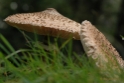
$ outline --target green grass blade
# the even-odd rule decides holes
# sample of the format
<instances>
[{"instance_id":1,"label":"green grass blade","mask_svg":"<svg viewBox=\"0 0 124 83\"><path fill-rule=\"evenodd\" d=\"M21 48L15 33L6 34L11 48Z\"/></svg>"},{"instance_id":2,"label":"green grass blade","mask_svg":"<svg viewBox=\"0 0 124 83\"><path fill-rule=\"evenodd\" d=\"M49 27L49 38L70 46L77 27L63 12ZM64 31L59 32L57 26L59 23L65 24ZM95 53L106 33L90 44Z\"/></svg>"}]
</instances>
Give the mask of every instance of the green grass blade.
<instances>
[{"instance_id":1,"label":"green grass blade","mask_svg":"<svg viewBox=\"0 0 124 83\"><path fill-rule=\"evenodd\" d=\"M7 40L2 34L0 34L0 38L5 46L2 45L2 44L0 45L1 46L0 49L3 48L4 51L7 52L6 54L9 54L13 52L15 52L15 50ZM14 61L15 64L19 65L18 61L14 57L11 57L11 58ZM14 54L18 56L18 54ZM6 45L7 49L5 48ZM9 49L7 50L7 49Z\"/></svg>"},{"instance_id":2,"label":"green grass blade","mask_svg":"<svg viewBox=\"0 0 124 83\"><path fill-rule=\"evenodd\" d=\"M0 42L0 49L4 51L6 54L10 54L10 52L6 47L5 49L5 45L4 47Z\"/></svg>"},{"instance_id":3,"label":"green grass blade","mask_svg":"<svg viewBox=\"0 0 124 83\"><path fill-rule=\"evenodd\" d=\"M67 40L60 46L60 50L66 46L71 40L72 42L72 38L71 38Z\"/></svg>"},{"instance_id":4,"label":"green grass blade","mask_svg":"<svg viewBox=\"0 0 124 83\"><path fill-rule=\"evenodd\" d=\"M0 36L0 37L4 44L8 47L11 52L14 52L15 51L13 47L11 45L1 33Z\"/></svg>"}]
</instances>

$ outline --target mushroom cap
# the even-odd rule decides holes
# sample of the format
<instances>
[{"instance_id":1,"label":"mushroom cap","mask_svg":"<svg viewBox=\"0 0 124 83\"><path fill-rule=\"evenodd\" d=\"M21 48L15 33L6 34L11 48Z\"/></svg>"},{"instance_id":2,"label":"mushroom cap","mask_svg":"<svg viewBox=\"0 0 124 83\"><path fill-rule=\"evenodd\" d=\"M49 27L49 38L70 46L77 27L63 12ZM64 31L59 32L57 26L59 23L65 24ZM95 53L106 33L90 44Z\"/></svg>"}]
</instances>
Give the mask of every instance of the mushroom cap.
<instances>
[{"instance_id":1,"label":"mushroom cap","mask_svg":"<svg viewBox=\"0 0 124 83\"><path fill-rule=\"evenodd\" d=\"M104 64L108 62L112 62L111 65L115 67L116 65L116 68L118 64L120 65L120 67L124 67L124 62L120 55L119 54L116 50L106 38L99 30L88 21L83 21L82 24L80 32L81 41L83 45L85 51L87 55L87 56L92 57L95 61L96 59L96 64L99 66L103 65L105 66ZM118 63L117 65L117 61Z\"/></svg>"},{"instance_id":2,"label":"mushroom cap","mask_svg":"<svg viewBox=\"0 0 124 83\"><path fill-rule=\"evenodd\" d=\"M20 29L25 30L31 32L35 32L42 35L48 35L58 37L59 35L59 37L67 39L68 38L73 37L75 39L79 40L80 38L79 34L80 28L81 25L78 23L72 20L67 18L60 14L53 8L49 8L45 10L40 12L30 13L25 13L12 15L7 17L4 21L10 25Z\"/></svg>"}]
</instances>

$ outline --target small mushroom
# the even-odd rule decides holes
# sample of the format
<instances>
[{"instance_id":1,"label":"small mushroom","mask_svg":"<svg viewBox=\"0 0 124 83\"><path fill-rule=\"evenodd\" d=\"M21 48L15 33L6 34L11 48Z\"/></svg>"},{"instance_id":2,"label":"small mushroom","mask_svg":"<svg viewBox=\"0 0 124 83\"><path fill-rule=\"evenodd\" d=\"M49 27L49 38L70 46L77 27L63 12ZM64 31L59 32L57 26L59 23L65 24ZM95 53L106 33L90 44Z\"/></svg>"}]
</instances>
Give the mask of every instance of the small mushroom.
<instances>
[{"instance_id":1,"label":"small mushroom","mask_svg":"<svg viewBox=\"0 0 124 83\"><path fill-rule=\"evenodd\" d=\"M105 66L106 63L111 62L108 64L110 64L112 65L110 66L115 68L120 65L120 67L124 68L122 67L124 67L124 62L122 58L121 58L119 54L116 50L106 38L99 30L88 21L83 21L82 24L80 32L80 38L84 48L85 52L86 52L87 56L91 57L95 60L96 60L97 67L98 66Z\"/></svg>"},{"instance_id":2,"label":"small mushroom","mask_svg":"<svg viewBox=\"0 0 124 83\"><path fill-rule=\"evenodd\" d=\"M44 11L40 12L32 13L16 14L8 17L4 20L6 22L10 25L18 28L24 30L31 32L35 32L42 35L47 35L64 38L68 39L69 38L72 36L74 39L81 40L82 44L87 55L88 56L93 58L96 62L97 66L101 66L103 63L103 65L108 62L112 61L112 66L117 66L116 61L117 59L118 64L122 67L124 67L124 62L116 50L105 37L99 30L88 21L84 21L83 20L82 25L72 20L67 18L60 14L54 9L53 8L49 8Z\"/></svg>"},{"instance_id":3,"label":"small mushroom","mask_svg":"<svg viewBox=\"0 0 124 83\"><path fill-rule=\"evenodd\" d=\"M78 23L72 20L67 18L60 14L53 8L49 8L45 10L46 11L31 13L16 14L14 15L8 16L4 21L10 25L20 29L25 30L31 32L35 32L42 35L45 35L56 36L54 37L58 36L62 38L66 38L73 37L75 39L79 40L80 38L79 33L81 25Z\"/></svg>"}]
</instances>

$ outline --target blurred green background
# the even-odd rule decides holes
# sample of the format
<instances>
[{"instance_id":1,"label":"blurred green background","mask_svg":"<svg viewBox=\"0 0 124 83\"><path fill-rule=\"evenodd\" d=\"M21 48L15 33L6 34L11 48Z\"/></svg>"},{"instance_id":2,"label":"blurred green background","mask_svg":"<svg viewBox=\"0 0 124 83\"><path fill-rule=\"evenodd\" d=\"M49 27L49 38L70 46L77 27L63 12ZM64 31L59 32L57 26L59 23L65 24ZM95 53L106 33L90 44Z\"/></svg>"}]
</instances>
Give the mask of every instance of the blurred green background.
<instances>
[{"instance_id":1,"label":"blurred green background","mask_svg":"<svg viewBox=\"0 0 124 83\"><path fill-rule=\"evenodd\" d=\"M93 25L94 25L102 32L103 32L116 49L119 51L120 55L124 58L124 40L119 36L122 35L124 36L124 0L0 0L0 33L4 35L12 45L15 49L25 48L26 46L26 40L25 40L23 35L17 29L12 27L8 25L3 21L7 16L18 13L22 13L37 12L45 10L47 8L54 8L63 15L67 17L80 23L85 20L87 20L91 21ZM74 49L76 52L81 53L83 52L82 47L80 41L77 41L75 40L73 45ZM45 36L40 36L40 39L43 40L47 37ZM32 36L32 34L30 33L26 33L28 34Z\"/></svg>"}]
</instances>

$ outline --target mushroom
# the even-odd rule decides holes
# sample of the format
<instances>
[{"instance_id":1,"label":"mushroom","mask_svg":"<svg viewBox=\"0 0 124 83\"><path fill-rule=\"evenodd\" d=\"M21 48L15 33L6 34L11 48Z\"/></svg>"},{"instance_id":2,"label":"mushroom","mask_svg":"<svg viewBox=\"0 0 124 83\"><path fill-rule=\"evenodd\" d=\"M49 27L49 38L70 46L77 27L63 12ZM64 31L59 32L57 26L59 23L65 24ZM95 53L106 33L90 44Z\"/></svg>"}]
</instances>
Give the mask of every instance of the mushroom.
<instances>
[{"instance_id":1,"label":"mushroom","mask_svg":"<svg viewBox=\"0 0 124 83\"><path fill-rule=\"evenodd\" d=\"M96 59L96 65L100 67L103 66L105 66L105 62L107 64L109 61L110 63L108 64L112 65L110 66L115 68L120 65L121 69L122 68L124 67L124 62L120 55L119 54L116 50L106 38L99 30L88 21L83 21L82 24L80 32L80 38L85 51L88 57L92 57L95 61Z\"/></svg>"},{"instance_id":2,"label":"mushroom","mask_svg":"<svg viewBox=\"0 0 124 83\"><path fill-rule=\"evenodd\" d=\"M78 23L72 20L67 18L60 14L54 9L53 8L49 8L45 10L46 11L31 13L17 14L10 16L7 17L4 21L8 23L10 25L18 28L24 30L31 32L35 32L42 35L45 35L56 36L54 37L58 36L62 38L66 38L73 37L75 39L79 40L80 38L79 33L81 25Z\"/></svg>"},{"instance_id":3,"label":"mushroom","mask_svg":"<svg viewBox=\"0 0 124 83\"><path fill-rule=\"evenodd\" d=\"M116 50L111 44L99 30L88 21L83 21L82 24L80 24L72 20L65 17L59 13L54 9L53 8L49 8L41 12L31 13L17 14L7 17L4 21L8 23L10 25L18 28L24 30L31 32L35 32L42 35L47 35L64 38L68 39L69 38L72 36L74 39L81 40L83 46L86 53L88 57L92 57L95 61L98 67L99 66L103 66L107 63L111 61L113 62L110 64L114 64L112 66L118 67L117 66L116 61L117 59L118 64L122 67L124 67L124 62Z\"/></svg>"}]
</instances>

